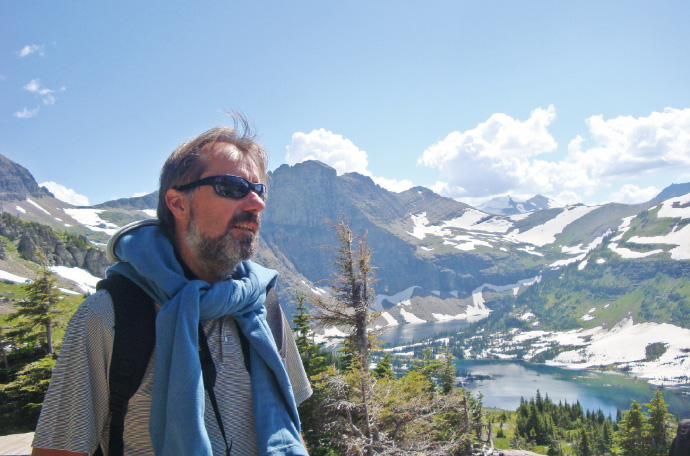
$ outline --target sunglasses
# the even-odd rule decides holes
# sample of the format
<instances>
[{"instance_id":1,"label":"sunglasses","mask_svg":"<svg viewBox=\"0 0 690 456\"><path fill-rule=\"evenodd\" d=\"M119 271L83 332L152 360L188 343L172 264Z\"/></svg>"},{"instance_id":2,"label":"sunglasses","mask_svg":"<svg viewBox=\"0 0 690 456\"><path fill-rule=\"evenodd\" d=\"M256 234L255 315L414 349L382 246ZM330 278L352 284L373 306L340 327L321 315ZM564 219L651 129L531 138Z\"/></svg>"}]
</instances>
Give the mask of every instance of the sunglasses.
<instances>
[{"instance_id":1,"label":"sunglasses","mask_svg":"<svg viewBox=\"0 0 690 456\"><path fill-rule=\"evenodd\" d=\"M209 185L213 186L215 192L220 196L236 199L241 199L248 195L250 191L254 191L262 200L265 200L266 194L266 185L259 183L253 183L241 177L230 175L219 175L215 176L211 176L180 186L174 188L179 191L186 191L204 185Z\"/></svg>"}]
</instances>

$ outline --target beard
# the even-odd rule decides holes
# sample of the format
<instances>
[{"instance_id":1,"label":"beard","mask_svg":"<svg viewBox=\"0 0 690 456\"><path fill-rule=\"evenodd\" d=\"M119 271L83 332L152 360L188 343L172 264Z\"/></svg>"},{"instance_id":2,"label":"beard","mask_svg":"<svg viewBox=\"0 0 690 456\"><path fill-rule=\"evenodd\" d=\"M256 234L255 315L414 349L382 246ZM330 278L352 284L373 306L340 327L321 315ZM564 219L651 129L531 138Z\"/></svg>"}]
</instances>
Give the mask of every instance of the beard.
<instances>
[{"instance_id":1,"label":"beard","mask_svg":"<svg viewBox=\"0 0 690 456\"><path fill-rule=\"evenodd\" d=\"M185 240L190 249L195 252L200 260L219 277L228 277L239 263L250 258L256 253L258 246L258 235L247 233L239 237L232 235L232 229L237 223L250 222L256 223L260 228L260 220L259 215L248 212L240 213L232 218L225 233L215 238L205 236L200 233L192 211L189 229L185 235Z\"/></svg>"}]
</instances>

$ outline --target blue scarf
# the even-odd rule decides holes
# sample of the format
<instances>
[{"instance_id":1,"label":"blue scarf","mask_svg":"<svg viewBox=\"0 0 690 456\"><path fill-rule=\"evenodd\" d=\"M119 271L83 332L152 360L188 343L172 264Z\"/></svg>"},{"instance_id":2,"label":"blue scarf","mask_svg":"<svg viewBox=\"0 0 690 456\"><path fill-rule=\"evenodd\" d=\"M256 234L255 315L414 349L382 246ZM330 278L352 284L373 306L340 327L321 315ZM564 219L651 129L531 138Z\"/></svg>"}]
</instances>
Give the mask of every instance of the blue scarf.
<instances>
[{"instance_id":1,"label":"blue scarf","mask_svg":"<svg viewBox=\"0 0 690 456\"><path fill-rule=\"evenodd\" d=\"M108 251L111 258L116 257L119 262L107 270L106 276L120 274L133 281L158 303L164 303L156 318L156 340L154 381L149 430L155 455L212 455L212 448L204 423L204 389L198 351L198 322L231 315L249 342L253 401L254 421L260 455L307 455L299 434L300 430L298 414L290 382L267 323L264 304L267 289L274 286L278 274L247 260L240 264L233 278L212 285L204 281L187 279L170 242L161 232L156 220L133 223L121 229L109 242Z\"/></svg>"}]
</instances>

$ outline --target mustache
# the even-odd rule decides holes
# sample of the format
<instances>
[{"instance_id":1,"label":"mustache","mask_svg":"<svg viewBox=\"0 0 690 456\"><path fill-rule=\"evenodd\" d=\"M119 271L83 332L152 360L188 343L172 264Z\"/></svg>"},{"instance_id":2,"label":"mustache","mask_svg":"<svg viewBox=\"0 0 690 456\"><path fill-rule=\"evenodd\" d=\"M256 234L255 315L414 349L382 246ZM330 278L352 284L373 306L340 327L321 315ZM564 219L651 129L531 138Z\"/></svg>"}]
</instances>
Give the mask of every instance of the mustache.
<instances>
[{"instance_id":1,"label":"mustache","mask_svg":"<svg viewBox=\"0 0 690 456\"><path fill-rule=\"evenodd\" d=\"M251 223L256 224L260 229L261 223L259 214L254 213L245 211L238 214L233 217L230 222L230 225L233 226L240 223Z\"/></svg>"}]
</instances>

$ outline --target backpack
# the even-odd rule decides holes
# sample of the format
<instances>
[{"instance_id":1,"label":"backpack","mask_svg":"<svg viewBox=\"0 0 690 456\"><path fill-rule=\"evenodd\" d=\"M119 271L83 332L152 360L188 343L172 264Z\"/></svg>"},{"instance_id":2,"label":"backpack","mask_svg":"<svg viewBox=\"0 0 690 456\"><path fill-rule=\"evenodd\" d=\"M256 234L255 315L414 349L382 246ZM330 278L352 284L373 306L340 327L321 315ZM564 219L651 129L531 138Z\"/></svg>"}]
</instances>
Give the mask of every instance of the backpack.
<instances>
[{"instance_id":1,"label":"backpack","mask_svg":"<svg viewBox=\"0 0 690 456\"><path fill-rule=\"evenodd\" d=\"M110 411L109 456L123 456L123 441L124 423L128 402L140 386L155 344L155 326L156 312L154 302L142 289L124 276L118 275L97 282L97 290L106 289L112 298L115 317L115 333L109 373L109 407ZM215 384L216 372L204 331L199 323L199 332L200 360L204 386L211 400L221 433L225 440L225 434L213 390ZM272 332L278 351L282 353L283 329L283 315L274 289L269 289L265 304L267 312L267 321ZM239 331L246 368L251 373L248 342L245 336ZM100 445L93 456L103 456ZM229 456L231 447L226 440L226 452Z\"/></svg>"},{"instance_id":2,"label":"backpack","mask_svg":"<svg viewBox=\"0 0 690 456\"><path fill-rule=\"evenodd\" d=\"M677 433L673 441L668 454L670 456L686 456L690 455L690 419L684 419L678 424Z\"/></svg>"}]
</instances>

